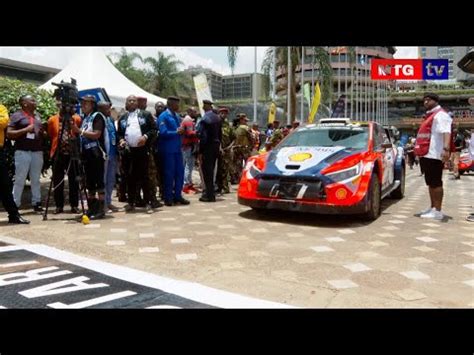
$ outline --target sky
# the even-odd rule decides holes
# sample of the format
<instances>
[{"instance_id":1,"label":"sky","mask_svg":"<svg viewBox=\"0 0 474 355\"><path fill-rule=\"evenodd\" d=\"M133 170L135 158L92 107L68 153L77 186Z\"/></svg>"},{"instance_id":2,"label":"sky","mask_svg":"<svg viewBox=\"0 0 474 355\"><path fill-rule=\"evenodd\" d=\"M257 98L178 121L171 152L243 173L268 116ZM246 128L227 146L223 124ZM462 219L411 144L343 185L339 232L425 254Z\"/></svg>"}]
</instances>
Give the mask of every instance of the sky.
<instances>
[{"instance_id":1,"label":"sky","mask_svg":"<svg viewBox=\"0 0 474 355\"><path fill-rule=\"evenodd\" d=\"M227 47L214 47L124 47L129 52L138 52L142 57L155 56L158 50L167 55L174 54L178 60L183 61L182 69L192 66L199 65L213 69L215 71L224 75L231 74L227 59ZM0 47L0 58L4 58L61 69L69 63L78 47ZM240 47L234 73L246 73L254 71L254 53L255 47ZM396 58L417 58L417 47L396 47L397 51L395 55ZM257 47L257 67L259 72L266 50L270 47ZM120 52L121 47L102 47L105 53L109 55Z\"/></svg>"}]
</instances>

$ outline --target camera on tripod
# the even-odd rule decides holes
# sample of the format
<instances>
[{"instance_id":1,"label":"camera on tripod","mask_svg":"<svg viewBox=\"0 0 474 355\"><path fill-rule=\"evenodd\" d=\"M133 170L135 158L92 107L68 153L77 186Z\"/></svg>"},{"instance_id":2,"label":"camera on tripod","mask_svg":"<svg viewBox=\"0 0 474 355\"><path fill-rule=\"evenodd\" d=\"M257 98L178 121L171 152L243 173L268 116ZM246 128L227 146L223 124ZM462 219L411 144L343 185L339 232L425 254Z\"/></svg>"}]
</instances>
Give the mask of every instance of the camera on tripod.
<instances>
[{"instance_id":1,"label":"camera on tripod","mask_svg":"<svg viewBox=\"0 0 474 355\"><path fill-rule=\"evenodd\" d=\"M61 101L63 108L69 107L73 107L79 103L79 93L77 87L77 81L71 77L71 83L65 82L62 79L61 83L52 83L52 85L59 87L54 91L53 96Z\"/></svg>"}]
</instances>

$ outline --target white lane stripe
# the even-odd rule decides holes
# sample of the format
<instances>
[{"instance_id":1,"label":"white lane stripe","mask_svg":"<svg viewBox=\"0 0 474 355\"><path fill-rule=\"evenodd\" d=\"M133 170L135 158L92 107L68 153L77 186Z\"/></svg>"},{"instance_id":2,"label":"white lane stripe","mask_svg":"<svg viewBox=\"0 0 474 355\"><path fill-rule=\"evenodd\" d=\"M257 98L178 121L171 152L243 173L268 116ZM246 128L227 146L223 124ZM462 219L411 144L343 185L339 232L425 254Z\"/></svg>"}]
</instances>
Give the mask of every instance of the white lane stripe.
<instances>
[{"instance_id":1,"label":"white lane stripe","mask_svg":"<svg viewBox=\"0 0 474 355\"><path fill-rule=\"evenodd\" d=\"M197 302L223 308L297 308L290 305L273 302L240 295L226 291L216 289L195 283L167 278L122 266L94 260L50 247L43 245L32 245L10 246L0 247L0 252L19 250L26 250L67 263L74 264L113 277L136 284L162 290Z\"/></svg>"},{"instance_id":2,"label":"white lane stripe","mask_svg":"<svg viewBox=\"0 0 474 355\"><path fill-rule=\"evenodd\" d=\"M0 264L0 268L6 268L25 265L37 264L38 262L33 260L31 261L27 261L14 263Z\"/></svg>"}]
</instances>

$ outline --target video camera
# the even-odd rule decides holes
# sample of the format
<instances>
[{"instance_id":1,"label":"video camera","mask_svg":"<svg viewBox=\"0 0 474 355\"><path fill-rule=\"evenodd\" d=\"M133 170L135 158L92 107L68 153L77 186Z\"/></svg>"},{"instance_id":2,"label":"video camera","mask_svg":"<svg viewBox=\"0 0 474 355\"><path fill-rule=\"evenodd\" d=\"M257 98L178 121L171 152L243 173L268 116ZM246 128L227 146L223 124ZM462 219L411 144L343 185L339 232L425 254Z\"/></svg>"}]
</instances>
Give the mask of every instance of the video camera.
<instances>
[{"instance_id":1,"label":"video camera","mask_svg":"<svg viewBox=\"0 0 474 355\"><path fill-rule=\"evenodd\" d=\"M79 104L79 95L77 87L77 81L71 77L71 83L61 81L61 83L52 83L52 85L59 87L54 91L53 96L61 101L63 107L68 106L73 106Z\"/></svg>"}]
</instances>

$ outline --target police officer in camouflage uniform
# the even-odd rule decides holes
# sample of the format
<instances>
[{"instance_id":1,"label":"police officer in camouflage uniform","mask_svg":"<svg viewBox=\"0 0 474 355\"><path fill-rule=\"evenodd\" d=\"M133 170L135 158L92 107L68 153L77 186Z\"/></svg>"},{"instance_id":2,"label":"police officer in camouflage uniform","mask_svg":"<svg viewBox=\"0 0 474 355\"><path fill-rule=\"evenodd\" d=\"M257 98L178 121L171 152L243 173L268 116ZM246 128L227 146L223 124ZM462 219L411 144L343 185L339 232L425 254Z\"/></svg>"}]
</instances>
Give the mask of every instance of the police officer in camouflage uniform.
<instances>
[{"instance_id":1,"label":"police officer in camouflage uniform","mask_svg":"<svg viewBox=\"0 0 474 355\"><path fill-rule=\"evenodd\" d=\"M253 144L253 140L250 127L247 124L249 120L245 113L240 113L240 125L235 131L234 157L234 161L235 171L238 176L238 180L240 180L241 174L243 169L243 165L251 155Z\"/></svg>"},{"instance_id":2,"label":"police officer in camouflage uniform","mask_svg":"<svg viewBox=\"0 0 474 355\"><path fill-rule=\"evenodd\" d=\"M234 130L227 119L229 111L229 109L225 107L218 109L218 114L221 119L222 127L222 137L221 146L218 158L217 170L216 179L217 189L217 193L223 193L225 194L230 193L230 186L232 158L232 149L234 145L235 135Z\"/></svg>"},{"instance_id":3,"label":"police officer in camouflage uniform","mask_svg":"<svg viewBox=\"0 0 474 355\"><path fill-rule=\"evenodd\" d=\"M280 122L276 120L272 123L274 124L274 129L272 135L269 140L269 143L272 150L284 137L284 135L282 130L279 126Z\"/></svg>"}]
</instances>

